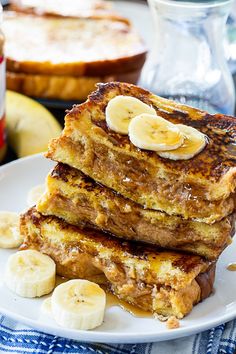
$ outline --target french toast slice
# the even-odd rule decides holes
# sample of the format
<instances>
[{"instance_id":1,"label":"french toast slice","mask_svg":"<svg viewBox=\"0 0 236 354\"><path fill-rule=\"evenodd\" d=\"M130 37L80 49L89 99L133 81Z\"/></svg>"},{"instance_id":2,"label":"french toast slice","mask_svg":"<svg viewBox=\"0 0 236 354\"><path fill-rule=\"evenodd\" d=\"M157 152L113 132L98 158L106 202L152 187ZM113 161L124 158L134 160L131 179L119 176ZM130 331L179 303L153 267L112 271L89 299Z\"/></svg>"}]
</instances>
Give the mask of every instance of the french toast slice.
<instances>
[{"instance_id":1,"label":"french toast slice","mask_svg":"<svg viewBox=\"0 0 236 354\"><path fill-rule=\"evenodd\" d=\"M76 105L65 117L65 127L60 137L51 141L46 156L58 162L62 162L80 170L98 182L147 208L163 211L170 215L177 214L187 219L191 218L203 222L212 223L232 213L235 207L236 169L236 121L234 117L217 114L212 115L200 110L183 105L157 96L139 87L130 84L114 82L105 84L99 84L97 91L91 94L86 102L80 105ZM208 143L201 153L188 160L176 161L159 157L155 152L142 150L134 146L126 135L121 135L109 129L105 119L105 110L109 100L119 95L132 96L155 108L157 114L174 123L179 123L192 126L208 136Z\"/></svg>"},{"instance_id":2,"label":"french toast slice","mask_svg":"<svg viewBox=\"0 0 236 354\"><path fill-rule=\"evenodd\" d=\"M231 240L234 230L234 215L231 215L211 225L195 221L185 220L178 216L170 216L162 212L146 209L128 199L123 197L112 190L97 183L78 170L63 164L58 164L49 174L46 180L46 192L37 204L37 210L44 215L54 215L64 220L68 223L82 227L88 226L97 228L110 233L118 237L130 240L141 241L157 245L165 248L182 250L191 252L205 257L209 259L216 259Z\"/></svg>"},{"instance_id":3,"label":"french toast slice","mask_svg":"<svg viewBox=\"0 0 236 354\"><path fill-rule=\"evenodd\" d=\"M145 61L147 51L143 42L132 26L128 23L114 19L93 17L89 18L67 18L44 16L36 16L12 11L5 11L3 29L6 40L5 50L7 69L8 71L17 73L49 75L102 77L110 75L129 73L141 69ZM17 32L17 41L14 39Z\"/></svg>"},{"instance_id":4,"label":"french toast slice","mask_svg":"<svg viewBox=\"0 0 236 354\"><path fill-rule=\"evenodd\" d=\"M95 87L98 82L107 82L116 80L121 81L125 81L131 83L136 83L140 75L141 68L133 72L121 74L115 74L106 76L90 77L86 76L78 77L74 76L52 75L31 74L19 73L7 71L7 89L19 92L31 97L52 99L84 101L91 92L94 91Z\"/></svg>"},{"instance_id":5,"label":"french toast slice","mask_svg":"<svg viewBox=\"0 0 236 354\"><path fill-rule=\"evenodd\" d=\"M61 219L51 216L43 216L33 208L21 216L21 232L24 237L23 249L36 249L50 256L55 260L57 267L57 273L68 278L90 278L94 275L98 277L99 273L104 275L111 291L120 298L136 306L148 311L165 316L174 316L181 318L190 312L193 306L211 293L214 280L215 265L198 256L162 250L139 243L125 242L98 231L80 228L67 224Z\"/></svg>"}]
</instances>

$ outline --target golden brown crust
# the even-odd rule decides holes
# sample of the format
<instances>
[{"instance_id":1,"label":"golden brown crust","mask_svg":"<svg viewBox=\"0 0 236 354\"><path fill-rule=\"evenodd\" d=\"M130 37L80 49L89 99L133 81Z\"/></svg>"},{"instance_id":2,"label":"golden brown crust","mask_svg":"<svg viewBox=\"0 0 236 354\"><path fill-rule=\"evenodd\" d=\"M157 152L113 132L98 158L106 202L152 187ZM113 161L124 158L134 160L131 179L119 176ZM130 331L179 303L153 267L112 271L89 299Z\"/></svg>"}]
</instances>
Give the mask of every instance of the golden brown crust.
<instances>
[{"instance_id":1,"label":"golden brown crust","mask_svg":"<svg viewBox=\"0 0 236 354\"><path fill-rule=\"evenodd\" d=\"M73 100L84 101L90 93L94 90L97 83L100 82L107 82L117 80L133 83L137 82L140 74L140 70L134 72L122 74L118 74L100 77L82 77L47 75L38 75L18 73L7 71L7 89L15 91L30 96L38 98L42 98L66 100Z\"/></svg>"},{"instance_id":2,"label":"golden brown crust","mask_svg":"<svg viewBox=\"0 0 236 354\"><path fill-rule=\"evenodd\" d=\"M141 155L145 154L147 158L152 159L158 163L164 162L166 168L173 172L183 172L188 175L192 175L201 177L205 179L209 178L213 181L217 181L228 172L232 169L236 175L236 150L235 146L236 132L236 124L235 117L228 116L221 114L216 114L212 115L204 111L179 104L175 102L156 96L151 93L136 86L123 83L109 83L104 85L102 84L98 85L98 90L91 94L88 101L88 110L95 108L103 112L107 104L111 98L117 95L130 95L137 98L154 107L159 115L167 119L176 124L180 123L192 126L208 136L209 140L207 146L203 151L192 159L175 161L158 157L154 152L143 151ZM127 136L121 136L111 131L104 125L105 121L105 115L100 115L92 116L92 122L97 125L116 140L118 145L124 147L129 146L130 150L137 152L137 148L131 144ZM71 112L71 119L73 120L78 107L74 107Z\"/></svg>"},{"instance_id":3,"label":"golden brown crust","mask_svg":"<svg viewBox=\"0 0 236 354\"><path fill-rule=\"evenodd\" d=\"M130 25L124 22L110 19L98 18L69 18L43 17L24 14L13 12L9 12L4 14L4 25L3 27L6 38L6 47L7 69L12 72L34 74L52 75L93 76L104 76L117 74L121 74L132 71L141 70L146 58L146 49L140 37ZM15 33L18 33L18 40L15 42Z\"/></svg>"},{"instance_id":4,"label":"golden brown crust","mask_svg":"<svg viewBox=\"0 0 236 354\"><path fill-rule=\"evenodd\" d=\"M64 130L60 138L52 141L47 156L53 159L70 165L81 170L86 174L101 183L146 207L152 209L162 210L170 214L178 214L186 218L193 218L210 223L219 220L233 211L235 206L236 170L236 155L235 150L236 124L235 118L218 114L214 115L155 96L149 92L133 85L122 83L99 84L97 91L90 95L86 103L74 107L66 116ZM117 95L131 95L154 107L159 115L175 123L181 123L195 127L200 131L208 135L209 141L205 149L192 159L181 161L174 161L160 157L154 152L141 150L135 147L129 140L128 136L120 135L107 128L104 114L107 103Z\"/></svg>"},{"instance_id":5,"label":"golden brown crust","mask_svg":"<svg viewBox=\"0 0 236 354\"><path fill-rule=\"evenodd\" d=\"M112 291L119 297L146 310L167 316L174 315L180 318L190 312L194 304L201 300L202 290L196 279L201 272L209 276L209 263L197 256L174 252L162 251L141 244L126 242L110 237L98 231L82 230L67 224L58 218L50 216L46 217L41 215L34 208L21 216L21 231L25 238L22 249L33 248L49 255L56 261L60 274L64 276L65 268L62 264L68 264L68 259L73 260L72 264L78 264L72 269L66 268L66 277L87 277L90 268L89 276L100 275L99 270L105 275ZM214 272L210 273L211 284L214 278ZM86 268L84 266L84 255L87 255ZM83 266L79 267L81 254ZM213 291L206 288L208 296ZM210 267L214 268L214 263Z\"/></svg>"},{"instance_id":6,"label":"golden brown crust","mask_svg":"<svg viewBox=\"0 0 236 354\"><path fill-rule=\"evenodd\" d=\"M70 224L82 226L86 225L101 229L121 238L151 243L169 249L176 249L188 251L205 257L209 259L216 259L222 251L229 243L234 231L234 222L236 218L232 215L212 225L189 220L184 220L180 217L174 216L169 216L165 213L146 209L105 187L100 185L79 171L68 166L69 165L58 164L48 176L46 182L47 191L37 205L37 210L44 215L54 215L61 218Z\"/></svg>"},{"instance_id":7,"label":"golden brown crust","mask_svg":"<svg viewBox=\"0 0 236 354\"><path fill-rule=\"evenodd\" d=\"M121 194L125 197L149 209L160 210L170 215L180 215L185 219L196 219L196 221L203 222L211 224L220 220L234 211L235 207L235 193L226 198L210 201L207 198L205 185L204 189L199 182L192 179L191 184L183 179L186 177L183 173L179 176L168 172L163 173L163 169L158 170L156 166L149 164L148 160L141 160L136 157L131 156L123 150L118 151L110 147L103 144L102 137L96 134L91 126L91 132L87 134L82 131L81 140L74 141L65 135L51 141L46 156L56 161L65 163L75 168L79 169L97 181ZM76 134L80 131L78 128Z\"/></svg>"},{"instance_id":8,"label":"golden brown crust","mask_svg":"<svg viewBox=\"0 0 236 354\"><path fill-rule=\"evenodd\" d=\"M66 242L79 243L80 252L88 250L91 256L99 256L108 255L114 259L118 257L124 261L129 259L143 272L138 275L147 283L152 282L164 283L177 289L186 284L192 279L200 273L205 271L212 262L205 260L199 256L185 253L165 250L142 243L125 241L111 236L101 231L87 228L83 229L77 226L70 225L61 219L54 216L46 216L39 213L35 208L31 208L26 213L22 215L21 221L21 225L25 226L25 222L31 222L38 230L38 232L46 231L48 226L56 229L66 231L60 235L52 231L51 236L53 240L60 242L63 240ZM166 266L172 270L166 272ZM22 231L24 235L24 227Z\"/></svg>"}]
</instances>

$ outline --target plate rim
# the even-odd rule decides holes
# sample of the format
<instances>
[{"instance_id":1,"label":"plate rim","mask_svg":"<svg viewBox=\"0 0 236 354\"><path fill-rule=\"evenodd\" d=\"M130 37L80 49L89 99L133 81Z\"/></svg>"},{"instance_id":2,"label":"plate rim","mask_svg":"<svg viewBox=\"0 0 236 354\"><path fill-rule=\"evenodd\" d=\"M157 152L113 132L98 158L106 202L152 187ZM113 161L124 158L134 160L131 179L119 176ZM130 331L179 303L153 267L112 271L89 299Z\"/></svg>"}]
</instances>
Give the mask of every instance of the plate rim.
<instances>
[{"instance_id":1,"label":"plate rim","mask_svg":"<svg viewBox=\"0 0 236 354\"><path fill-rule=\"evenodd\" d=\"M221 318L210 322L203 325L199 325L195 328L191 328L190 330L186 327L181 327L177 329L167 330L166 333L148 334L131 334L110 333L99 331L91 331L73 330L62 327L55 327L51 325L44 324L40 324L38 321L27 318L4 309L0 305L0 311L2 315L20 323L21 324L29 326L32 329L50 335L55 335L63 338L80 341L80 342L95 343L120 344L133 344L150 343L154 343L182 338L196 334L200 333L232 320L236 317L236 313L229 316L225 315L225 319Z\"/></svg>"},{"instance_id":2,"label":"plate rim","mask_svg":"<svg viewBox=\"0 0 236 354\"><path fill-rule=\"evenodd\" d=\"M170 330L165 329L157 332L157 333L143 334L139 333L138 334L122 333L112 333L104 331L89 331L73 330L41 322L37 319L32 319L30 318L6 309L0 304L0 310L1 314L41 332L83 342L95 343L122 343L127 344L155 342L180 338L199 333L236 318L236 307L229 313L225 313L215 318L215 317L202 324L200 323L196 325L188 325ZM43 159L48 160L40 153L12 161L4 165L0 166L0 173L8 170L17 165L21 166L25 162L35 161Z\"/></svg>"}]
</instances>

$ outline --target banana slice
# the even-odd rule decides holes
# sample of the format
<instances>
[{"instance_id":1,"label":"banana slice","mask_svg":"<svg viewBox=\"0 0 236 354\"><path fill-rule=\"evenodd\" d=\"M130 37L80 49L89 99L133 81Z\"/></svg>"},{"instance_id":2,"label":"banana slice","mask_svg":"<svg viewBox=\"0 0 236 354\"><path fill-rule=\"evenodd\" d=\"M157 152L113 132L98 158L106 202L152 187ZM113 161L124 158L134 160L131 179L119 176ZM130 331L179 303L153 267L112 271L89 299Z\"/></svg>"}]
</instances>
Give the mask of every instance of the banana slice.
<instances>
[{"instance_id":1,"label":"banana slice","mask_svg":"<svg viewBox=\"0 0 236 354\"><path fill-rule=\"evenodd\" d=\"M18 295L29 298L39 297L49 293L52 291L55 285L55 281L56 267L54 261L49 257L37 251L33 250L23 250L25 251L20 251L10 256L7 263L5 275L5 282L8 288L14 292Z\"/></svg>"},{"instance_id":2,"label":"banana slice","mask_svg":"<svg viewBox=\"0 0 236 354\"><path fill-rule=\"evenodd\" d=\"M155 109L148 105L144 103L140 100L130 96L117 96L110 100L107 106L105 111L106 119L107 124L110 129L121 134L128 134L128 127L131 121L134 117L143 113L147 113L155 115L156 113Z\"/></svg>"},{"instance_id":3,"label":"banana slice","mask_svg":"<svg viewBox=\"0 0 236 354\"><path fill-rule=\"evenodd\" d=\"M185 138L183 145L175 150L171 151L164 151L158 152L158 155L164 158L166 158L174 160L185 160L190 159L199 153L203 150L207 143L207 137L196 129L192 127L180 124L177 124L177 126L183 134L184 134Z\"/></svg>"},{"instance_id":4,"label":"banana slice","mask_svg":"<svg viewBox=\"0 0 236 354\"><path fill-rule=\"evenodd\" d=\"M159 116L155 115L146 114L142 114L137 116L130 122L129 129L129 137L132 143L137 147L143 149L155 151L169 150L173 150L179 147L183 144L184 140L184 135L176 125L170 122Z\"/></svg>"},{"instance_id":5,"label":"banana slice","mask_svg":"<svg viewBox=\"0 0 236 354\"><path fill-rule=\"evenodd\" d=\"M51 298L51 306L54 319L61 326L69 328L85 330L92 329L98 326L103 322L106 300L105 292L95 283L85 280L75 279L77 280L71 280L56 287Z\"/></svg>"},{"instance_id":6,"label":"banana slice","mask_svg":"<svg viewBox=\"0 0 236 354\"><path fill-rule=\"evenodd\" d=\"M44 194L45 190L45 185L38 185L34 187L29 191L27 198L27 202L28 206L32 206L36 205L43 194Z\"/></svg>"},{"instance_id":7,"label":"banana slice","mask_svg":"<svg viewBox=\"0 0 236 354\"><path fill-rule=\"evenodd\" d=\"M11 212L2 211L1 213L0 211L0 248L15 248L20 246L23 241L23 237L20 235L19 222L19 216L17 213Z\"/></svg>"}]
</instances>

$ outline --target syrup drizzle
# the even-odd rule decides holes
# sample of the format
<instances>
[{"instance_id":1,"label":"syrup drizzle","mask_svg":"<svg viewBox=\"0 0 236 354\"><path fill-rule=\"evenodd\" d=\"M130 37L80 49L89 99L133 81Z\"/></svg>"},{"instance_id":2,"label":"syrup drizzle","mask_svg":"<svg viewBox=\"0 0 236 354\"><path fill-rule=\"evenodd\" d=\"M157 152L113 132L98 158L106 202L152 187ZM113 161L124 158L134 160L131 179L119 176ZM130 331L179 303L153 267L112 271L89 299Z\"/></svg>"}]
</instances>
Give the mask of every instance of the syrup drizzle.
<instances>
[{"instance_id":1,"label":"syrup drizzle","mask_svg":"<svg viewBox=\"0 0 236 354\"><path fill-rule=\"evenodd\" d=\"M68 281L68 279L64 277L58 276L57 274L56 278L56 282L55 287L67 281Z\"/></svg>"},{"instance_id":2,"label":"syrup drizzle","mask_svg":"<svg viewBox=\"0 0 236 354\"><path fill-rule=\"evenodd\" d=\"M232 271L236 271L236 263L231 263L227 266L227 270Z\"/></svg>"},{"instance_id":3,"label":"syrup drizzle","mask_svg":"<svg viewBox=\"0 0 236 354\"><path fill-rule=\"evenodd\" d=\"M140 318L151 318L153 317L151 312L145 311L118 298L114 295L110 293L106 292L106 297L107 301L106 304L106 308L110 308L116 306L117 306L121 308L132 315L132 316Z\"/></svg>"}]
</instances>

